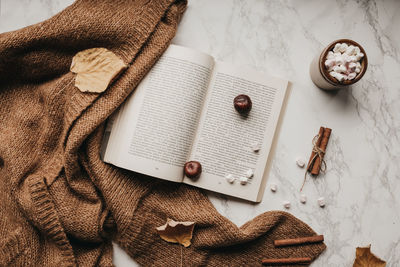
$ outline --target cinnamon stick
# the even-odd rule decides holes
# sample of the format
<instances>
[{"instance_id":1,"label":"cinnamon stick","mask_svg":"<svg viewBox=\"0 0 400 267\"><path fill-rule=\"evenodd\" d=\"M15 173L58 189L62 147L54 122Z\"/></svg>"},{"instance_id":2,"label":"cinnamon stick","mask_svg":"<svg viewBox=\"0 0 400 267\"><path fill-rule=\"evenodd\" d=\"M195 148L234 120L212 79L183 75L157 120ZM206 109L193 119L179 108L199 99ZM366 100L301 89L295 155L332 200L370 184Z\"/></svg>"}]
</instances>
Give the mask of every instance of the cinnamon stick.
<instances>
[{"instance_id":1,"label":"cinnamon stick","mask_svg":"<svg viewBox=\"0 0 400 267\"><path fill-rule=\"evenodd\" d=\"M323 151L324 151L321 155L321 159L318 155L316 158L311 171L311 174L316 175L318 175L319 174L323 158L325 154L326 149L331 133L332 130L329 128L325 128L323 132L323 134L321 142L319 148Z\"/></svg>"},{"instance_id":2,"label":"cinnamon stick","mask_svg":"<svg viewBox=\"0 0 400 267\"><path fill-rule=\"evenodd\" d=\"M301 258L289 258L271 259L263 259L262 262L263 265L280 265L297 264L306 265L311 263L311 258L309 257L305 257Z\"/></svg>"},{"instance_id":3,"label":"cinnamon stick","mask_svg":"<svg viewBox=\"0 0 400 267\"><path fill-rule=\"evenodd\" d=\"M307 244L316 243L324 241L324 236L322 235L318 235L314 236L304 237L289 239L275 240L274 242L274 246L277 247L287 246L296 245Z\"/></svg>"},{"instance_id":4,"label":"cinnamon stick","mask_svg":"<svg viewBox=\"0 0 400 267\"><path fill-rule=\"evenodd\" d=\"M319 156L315 157L316 153L317 152L312 151L309 161L307 165L307 168L308 172L311 172L312 169L316 159ZM318 138L316 142L316 146L319 147L320 147L323 135L325 128L321 126L318 134Z\"/></svg>"}]
</instances>

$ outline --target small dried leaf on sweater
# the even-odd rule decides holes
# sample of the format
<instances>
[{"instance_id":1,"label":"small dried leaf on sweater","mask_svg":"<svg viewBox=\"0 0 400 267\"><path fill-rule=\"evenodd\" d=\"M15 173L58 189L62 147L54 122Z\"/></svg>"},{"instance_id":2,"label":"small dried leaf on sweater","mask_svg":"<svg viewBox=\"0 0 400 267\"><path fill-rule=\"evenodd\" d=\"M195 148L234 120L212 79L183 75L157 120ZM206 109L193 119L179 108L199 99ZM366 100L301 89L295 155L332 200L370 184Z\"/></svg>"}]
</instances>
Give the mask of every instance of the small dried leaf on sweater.
<instances>
[{"instance_id":1,"label":"small dried leaf on sweater","mask_svg":"<svg viewBox=\"0 0 400 267\"><path fill-rule=\"evenodd\" d=\"M156 228L156 229L158 233L162 239L168 242L174 243L178 243L186 247L190 246L194 228L195 222L178 222L168 218L166 224L163 225Z\"/></svg>"},{"instance_id":2,"label":"small dried leaf on sweater","mask_svg":"<svg viewBox=\"0 0 400 267\"><path fill-rule=\"evenodd\" d=\"M83 92L94 92L99 93L105 91L111 82L127 65L117 56L112 52L104 48L93 48L79 52L73 57L70 69L72 72L77 74L75 80L75 86Z\"/></svg>"},{"instance_id":3,"label":"small dried leaf on sweater","mask_svg":"<svg viewBox=\"0 0 400 267\"><path fill-rule=\"evenodd\" d=\"M356 250L356 257L354 263L353 262L353 267L384 267L386 266L386 262L379 258L374 255L370 250L371 245L367 246L369 247L357 247Z\"/></svg>"}]
</instances>

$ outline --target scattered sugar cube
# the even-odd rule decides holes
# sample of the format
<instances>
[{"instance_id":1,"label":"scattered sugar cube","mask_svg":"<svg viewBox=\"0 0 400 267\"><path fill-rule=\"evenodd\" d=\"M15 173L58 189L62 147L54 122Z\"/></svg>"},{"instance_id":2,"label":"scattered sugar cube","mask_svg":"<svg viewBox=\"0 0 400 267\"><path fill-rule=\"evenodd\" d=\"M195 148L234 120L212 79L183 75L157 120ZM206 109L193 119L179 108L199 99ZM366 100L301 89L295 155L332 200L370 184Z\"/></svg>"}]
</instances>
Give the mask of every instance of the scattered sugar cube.
<instances>
[{"instance_id":1,"label":"scattered sugar cube","mask_svg":"<svg viewBox=\"0 0 400 267\"><path fill-rule=\"evenodd\" d=\"M253 177L254 173L252 169L248 169L246 172L246 177L249 179Z\"/></svg>"},{"instance_id":2,"label":"scattered sugar cube","mask_svg":"<svg viewBox=\"0 0 400 267\"><path fill-rule=\"evenodd\" d=\"M227 174L225 177L225 179L228 181L226 182L233 183L234 183L235 179L232 174Z\"/></svg>"},{"instance_id":3,"label":"scattered sugar cube","mask_svg":"<svg viewBox=\"0 0 400 267\"><path fill-rule=\"evenodd\" d=\"M289 209L290 209L291 205L290 201L287 201L287 200L283 202L283 204L284 208Z\"/></svg>"},{"instance_id":4,"label":"scattered sugar cube","mask_svg":"<svg viewBox=\"0 0 400 267\"><path fill-rule=\"evenodd\" d=\"M320 207L324 207L325 205L325 201L324 197L320 197L319 199L318 197L318 203Z\"/></svg>"},{"instance_id":5,"label":"scattered sugar cube","mask_svg":"<svg viewBox=\"0 0 400 267\"><path fill-rule=\"evenodd\" d=\"M239 178L241 179L239 179L240 181L241 186L242 185L246 185L248 182L248 178L243 176Z\"/></svg>"},{"instance_id":6,"label":"scattered sugar cube","mask_svg":"<svg viewBox=\"0 0 400 267\"><path fill-rule=\"evenodd\" d=\"M305 165L305 160L299 157L296 159L296 164L301 168L303 168Z\"/></svg>"},{"instance_id":7,"label":"scattered sugar cube","mask_svg":"<svg viewBox=\"0 0 400 267\"><path fill-rule=\"evenodd\" d=\"M301 194L300 197L300 202L304 204L307 202L307 198L305 194Z\"/></svg>"},{"instance_id":8,"label":"scattered sugar cube","mask_svg":"<svg viewBox=\"0 0 400 267\"><path fill-rule=\"evenodd\" d=\"M276 192L277 190L277 185L275 184L271 184L270 188L272 192Z\"/></svg>"}]
</instances>

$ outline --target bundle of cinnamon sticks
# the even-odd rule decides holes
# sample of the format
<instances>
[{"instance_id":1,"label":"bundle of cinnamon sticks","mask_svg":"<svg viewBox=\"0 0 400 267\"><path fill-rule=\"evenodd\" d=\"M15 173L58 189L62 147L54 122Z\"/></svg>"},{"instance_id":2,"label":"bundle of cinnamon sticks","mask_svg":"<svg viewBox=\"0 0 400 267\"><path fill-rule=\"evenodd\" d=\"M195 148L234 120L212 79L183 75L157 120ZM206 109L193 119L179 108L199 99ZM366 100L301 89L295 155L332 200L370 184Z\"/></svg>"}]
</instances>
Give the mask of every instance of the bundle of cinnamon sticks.
<instances>
[{"instance_id":1,"label":"bundle of cinnamon sticks","mask_svg":"<svg viewBox=\"0 0 400 267\"><path fill-rule=\"evenodd\" d=\"M274 246L277 247L281 247L301 245L305 245L323 242L324 240L324 236L322 235L317 235L315 236L301 237L289 239L279 240L275 240L274 242ZM291 258L266 258L262 260L262 264L265 265L271 266L282 265L309 265L312 261L313 260L309 257L295 257Z\"/></svg>"},{"instance_id":2,"label":"bundle of cinnamon sticks","mask_svg":"<svg viewBox=\"0 0 400 267\"><path fill-rule=\"evenodd\" d=\"M316 176L319 174L323 163L323 159L332 130L329 128L325 128L321 126L318 134L315 143L313 142L314 147L313 148L307 167L307 171Z\"/></svg>"}]
</instances>

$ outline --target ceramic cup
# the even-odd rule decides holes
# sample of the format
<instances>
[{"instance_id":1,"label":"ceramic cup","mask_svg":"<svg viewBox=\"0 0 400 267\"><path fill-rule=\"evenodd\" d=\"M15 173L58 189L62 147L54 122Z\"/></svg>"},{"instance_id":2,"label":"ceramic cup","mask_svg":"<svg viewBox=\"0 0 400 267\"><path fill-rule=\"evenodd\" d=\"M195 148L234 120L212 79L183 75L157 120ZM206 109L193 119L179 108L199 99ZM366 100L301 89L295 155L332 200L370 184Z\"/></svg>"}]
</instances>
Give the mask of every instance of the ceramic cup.
<instances>
[{"instance_id":1,"label":"ceramic cup","mask_svg":"<svg viewBox=\"0 0 400 267\"><path fill-rule=\"evenodd\" d=\"M331 43L319 54L315 57L311 63L310 68L310 74L311 78L315 85L322 89L329 90L334 90L348 87L350 85L354 84L362 78L366 71L368 63L367 55L365 51L361 45L354 41L349 39L340 39ZM337 43L345 43L349 45L359 46L360 50L364 55L360 62L361 66L360 72L357 75L353 80L345 80L340 82L335 78L330 76L329 73L324 64L328 52L332 50Z\"/></svg>"}]
</instances>

